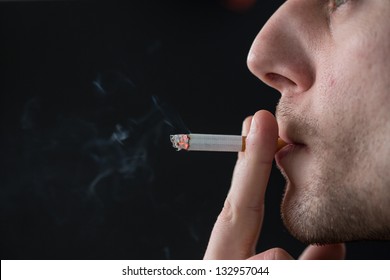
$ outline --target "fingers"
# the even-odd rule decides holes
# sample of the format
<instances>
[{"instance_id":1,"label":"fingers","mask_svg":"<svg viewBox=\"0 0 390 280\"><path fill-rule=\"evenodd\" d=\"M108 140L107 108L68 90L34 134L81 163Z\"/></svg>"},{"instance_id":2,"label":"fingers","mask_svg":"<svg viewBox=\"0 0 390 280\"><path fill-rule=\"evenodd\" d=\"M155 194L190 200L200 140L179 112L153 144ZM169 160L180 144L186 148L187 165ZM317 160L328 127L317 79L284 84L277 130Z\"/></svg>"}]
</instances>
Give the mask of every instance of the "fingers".
<instances>
[{"instance_id":1,"label":"fingers","mask_svg":"<svg viewBox=\"0 0 390 280\"><path fill-rule=\"evenodd\" d=\"M258 254L248 259L251 260L293 260L293 257L284 250L280 248L273 248Z\"/></svg>"},{"instance_id":2,"label":"fingers","mask_svg":"<svg viewBox=\"0 0 390 280\"><path fill-rule=\"evenodd\" d=\"M345 259L346 255L346 249L345 244L333 244L321 246L311 245L306 248L299 258L301 260L340 260ZM284 250L280 248L273 248L249 258L251 260L293 260L293 257Z\"/></svg>"},{"instance_id":3,"label":"fingers","mask_svg":"<svg viewBox=\"0 0 390 280\"><path fill-rule=\"evenodd\" d=\"M225 201L224 206L214 226L205 256L205 259L245 259L254 255L258 237L260 232L263 216L264 197L269 177L276 148L275 144L277 140L278 129L276 121L273 115L266 111L259 111L254 115L252 119L247 118L243 125L243 134L249 130L246 141L246 148L245 152L240 153L234 170L231 188Z\"/></svg>"},{"instance_id":4,"label":"fingers","mask_svg":"<svg viewBox=\"0 0 390 280\"><path fill-rule=\"evenodd\" d=\"M338 260L345 259L346 255L346 249L345 244L341 243L342 244L335 244L319 246L313 245L308 246L303 252L299 258L299 259L304 260Z\"/></svg>"}]
</instances>

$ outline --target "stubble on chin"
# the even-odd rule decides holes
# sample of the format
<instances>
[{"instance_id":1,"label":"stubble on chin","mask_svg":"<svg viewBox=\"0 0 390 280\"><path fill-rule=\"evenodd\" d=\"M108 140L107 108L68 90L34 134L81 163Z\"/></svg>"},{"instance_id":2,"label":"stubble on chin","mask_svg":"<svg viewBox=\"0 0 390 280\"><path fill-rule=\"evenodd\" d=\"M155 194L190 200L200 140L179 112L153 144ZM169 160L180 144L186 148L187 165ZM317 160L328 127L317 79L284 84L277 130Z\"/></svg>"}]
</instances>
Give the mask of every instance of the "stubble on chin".
<instances>
[{"instance_id":1,"label":"stubble on chin","mask_svg":"<svg viewBox=\"0 0 390 280\"><path fill-rule=\"evenodd\" d=\"M276 115L278 122L286 135L294 141L300 141L308 147L312 162L307 168L312 169L307 172L292 175L287 171L280 169L286 181L286 186L281 205L281 213L282 219L286 227L292 235L303 243L312 244L325 244L339 242L342 238L338 231L346 231L343 227L342 223L338 221L339 213L347 211L344 199L344 194L340 191L331 191L335 188L341 190L342 188L335 185L335 182L341 182L340 170L336 168L335 159L330 156L327 150L328 146L325 140L319 141L324 137L319 127L317 119L311 115L309 118L310 110L307 108L298 110L299 107L295 107L287 100L281 99L277 107ZM295 176L301 176L305 174L306 178L296 178Z\"/></svg>"},{"instance_id":2,"label":"stubble on chin","mask_svg":"<svg viewBox=\"0 0 390 280\"><path fill-rule=\"evenodd\" d=\"M351 134L361 143L351 143L350 134L363 125L364 120L357 120L349 122L350 132L337 123L331 127L335 133L332 135L327 132L320 128L316 119L307 117L308 110L297 111L288 101L281 101L277 107L276 115L278 121L286 131L287 135L292 135L293 138L307 140L310 144L308 148L310 153L311 163L307 178L299 178L300 185L296 185L296 180L282 169L282 173L286 180L286 187L281 206L282 219L286 227L295 238L307 244L326 244L357 240L366 240L389 239L390 235L389 231L390 227L387 216L378 217L379 212L367 210L378 208L375 202L382 203L387 200L373 194L372 190L385 183L373 179L365 180L364 172L373 175L372 168L368 159L364 160L365 148L368 143L364 143L365 135Z\"/></svg>"}]
</instances>

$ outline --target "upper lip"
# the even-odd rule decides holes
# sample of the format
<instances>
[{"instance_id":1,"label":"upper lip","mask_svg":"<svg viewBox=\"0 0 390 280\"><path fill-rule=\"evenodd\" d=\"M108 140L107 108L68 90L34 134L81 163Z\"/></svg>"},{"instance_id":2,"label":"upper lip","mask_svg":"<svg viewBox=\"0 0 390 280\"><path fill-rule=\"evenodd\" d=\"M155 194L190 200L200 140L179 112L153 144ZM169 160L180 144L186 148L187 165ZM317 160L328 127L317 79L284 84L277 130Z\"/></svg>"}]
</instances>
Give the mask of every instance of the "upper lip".
<instances>
[{"instance_id":1,"label":"upper lip","mask_svg":"<svg viewBox=\"0 0 390 280\"><path fill-rule=\"evenodd\" d=\"M292 135L286 135L288 134L284 131L280 131L279 133L279 137L285 142L289 145L298 145L302 146L306 144L305 143L296 137Z\"/></svg>"},{"instance_id":2,"label":"upper lip","mask_svg":"<svg viewBox=\"0 0 390 280\"><path fill-rule=\"evenodd\" d=\"M294 150L296 149L294 148L306 148L306 144L296 138L292 137L292 136L280 133L279 136L287 145L284 146L278 150L277 151L275 155L277 164L280 166L280 160L290 152Z\"/></svg>"}]
</instances>

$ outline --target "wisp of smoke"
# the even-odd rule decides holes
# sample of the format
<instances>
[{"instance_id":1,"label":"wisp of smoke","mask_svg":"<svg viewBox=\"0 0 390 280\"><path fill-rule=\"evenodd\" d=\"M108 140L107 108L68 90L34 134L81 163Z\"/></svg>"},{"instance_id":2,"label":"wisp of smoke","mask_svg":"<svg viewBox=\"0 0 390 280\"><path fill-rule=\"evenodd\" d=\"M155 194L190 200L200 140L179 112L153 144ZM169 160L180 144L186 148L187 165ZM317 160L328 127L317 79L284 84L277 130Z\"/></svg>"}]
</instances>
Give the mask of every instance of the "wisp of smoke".
<instances>
[{"instance_id":1,"label":"wisp of smoke","mask_svg":"<svg viewBox=\"0 0 390 280\"><path fill-rule=\"evenodd\" d=\"M92 89L86 101L78 96L70 96L70 101L63 103L54 99L35 97L29 100L21 117L21 126L24 132L26 163L30 168L34 184L43 191L49 185L53 183L62 185L66 182L91 197L98 198L109 193L117 199L121 198L124 190L148 184L154 180L156 159L163 146L169 147L169 135L173 130L188 131L178 115L168 104L160 101L157 96L138 96L134 82L120 73L110 73L105 75L99 74L92 84Z\"/></svg>"}]
</instances>

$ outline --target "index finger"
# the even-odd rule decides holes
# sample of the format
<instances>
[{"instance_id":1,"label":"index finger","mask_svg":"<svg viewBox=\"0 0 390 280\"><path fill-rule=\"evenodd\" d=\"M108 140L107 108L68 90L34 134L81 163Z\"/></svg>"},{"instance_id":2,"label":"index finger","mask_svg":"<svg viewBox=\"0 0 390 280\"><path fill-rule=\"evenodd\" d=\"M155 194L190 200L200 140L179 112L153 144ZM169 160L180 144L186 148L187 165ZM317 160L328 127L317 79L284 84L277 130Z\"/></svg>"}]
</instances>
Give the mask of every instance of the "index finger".
<instances>
[{"instance_id":1,"label":"index finger","mask_svg":"<svg viewBox=\"0 0 390 280\"><path fill-rule=\"evenodd\" d=\"M264 197L269 177L276 148L278 129L276 121L273 115L266 111L259 111L252 117L249 133L246 140L246 148L245 152L240 153L234 170L231 188L225 201L224 206L214 226L204 258L207 259L245 259L255 254L255 249L262 224L264 208ZM244 122L243 129L244 134L248 126L249 118Z\"/></svg>"}]
</instances>

